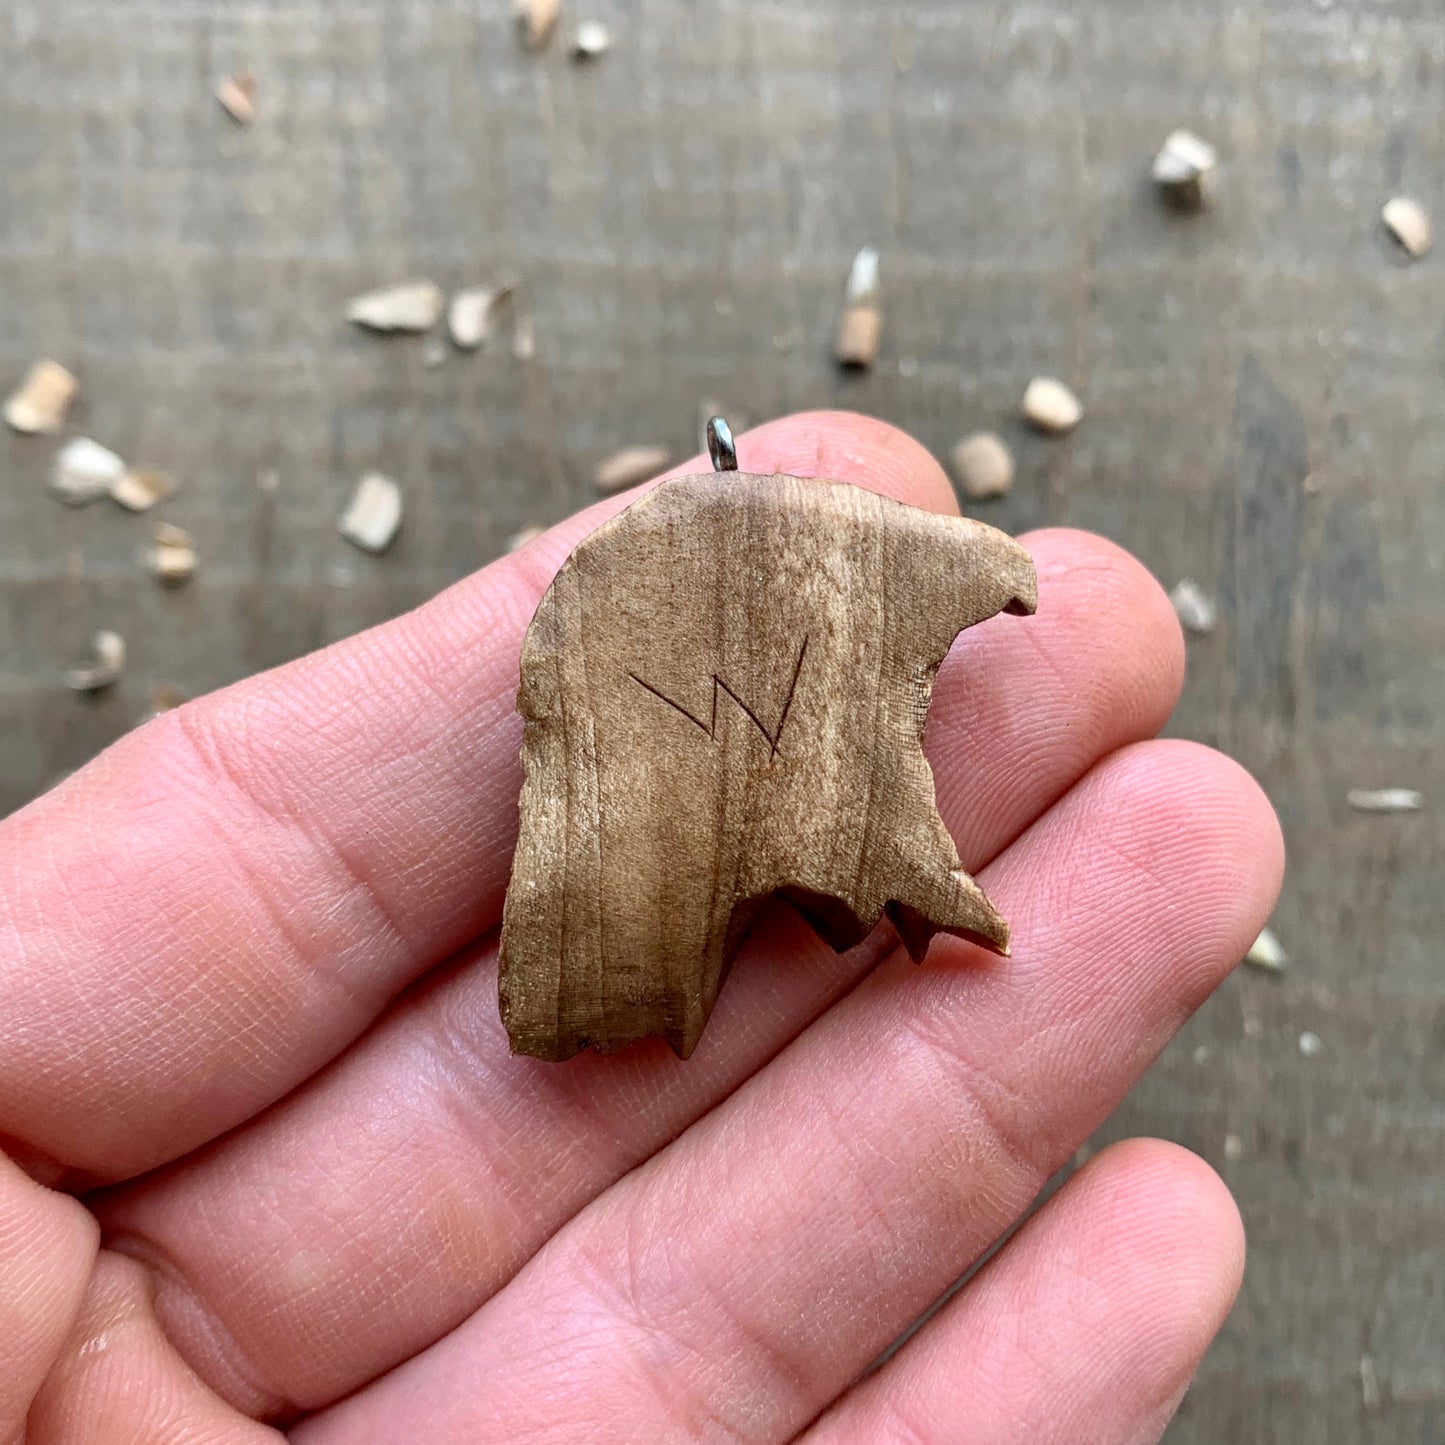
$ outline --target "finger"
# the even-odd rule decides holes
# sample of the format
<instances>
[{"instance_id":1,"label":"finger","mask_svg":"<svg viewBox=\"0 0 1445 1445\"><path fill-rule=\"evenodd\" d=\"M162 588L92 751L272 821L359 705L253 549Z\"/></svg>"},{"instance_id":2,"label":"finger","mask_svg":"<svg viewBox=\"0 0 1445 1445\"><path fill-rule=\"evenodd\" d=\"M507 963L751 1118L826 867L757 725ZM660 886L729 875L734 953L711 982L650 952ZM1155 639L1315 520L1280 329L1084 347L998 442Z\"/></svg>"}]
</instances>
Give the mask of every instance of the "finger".
<instances>
[{"instance_id":1,"label":"finger","mask_svg":"<svg viewBox=\"0 0 1445 1445\"><path fill-rule=\"evenodd\" d=\"M35 1152L99 1178L125 1177L188 1150L282 1096L357 1035L408 980L498 922L516 824L520 730L515 704L520 638L552 573L578 538L629 499L603 502L397 621L170 713L131 734L52 794L0 827L0 956L7 960L0 997L0 1127ZM748 466L830 474L933 509L953 507L952 491L935 460L897 430L861 417L824 413L785 419L748 434L740 444Z\"/></svg>"},{"instance_id":2,"label":"finger","mask_svg":"<svg viewBox=\"0 0 1445 1445\"><path fill-rule=\"evenodd\" d=\"M994 963L953 939L921 970L898 958L876 971L741 1090L581 1213L499 1294L448 1338L300 1429L305 1445L391 1439L405 1418L430 1439L659 1439L704 1420L731 1439L784 1439L811 1420L1027 1206L1047 1177L1109 1112L1189 1013L1238 959L1270 911L1282 866L1278 825L1256 785L1232 763L1195 745L1152 743L1122 752L1099 767L985 872L986 886L1014 927L1014 959Z\"/></svg>"},{"instance_id":3,"label":"finger","mask_svg":"<svg viewBox=\"0 0 1445 1445\"><path fill-rule=\"evenodd\" d=\"M580 1057L561 1068L510 1057L496 1010L495 946L407 1000L344 1060L263 1120L202 1158L120 1194L102 1212L124 1247L158 1263L163 1317L204 1376L252 1412L278 1412L330 1402L439 1337L483 1302L573 1213L737 1086L874 965L886 935L839 959L786 907L765 916L736 964L697 1053L682 1067L664 1046L644 1046L614 1058ZM1117 547L1080 533L1054 532L1027 537L1041 576L1039 615L988 623L964 635L940 674L927 734L945 817L969 869L981 867L1105 753L1157 730L1173 705L1181 675L1179 628L1166 598L1149 574ZM313 1327L317 1316L335 1324L323 1337Z\"/></svg>"},{"instance_id":4,"label":"finger","mask_svg":"<svg viewBox=\"0 0 1445 1445\"><path fill-rule=\"evenodd\" d=\"M1201 1358L1234 1301L1244 1264L1244 1235L1237 1209L1219 1177L1195 1156L1173 1145L1140 1139L1108 1148L1052 1198L991 1263L889 1362L842 1398L802 1439L804 1444L943 1445L1143 1445L1159 1440Z\"/></svg>"},{"instance_id":5,"label":"finger","mask_svg":"<svg viewBox=\"0 0 1445 1445\"><path fill-rule=\"evenodd\" d=\"M0 1442L21 1439L30 1403L60 1349L80 1304L97 1252L99 1231L93 1216L75 1200L37 1185L10 1161L0 1157Z\"/></svg>"},{"instance_id":6,"label":"finger","mask_svg":"<svg viewBox=\"0 0 1445 1445\"><path fill-rule=\"evenodd\" d=\"M238 1414L204 1387L175 1354L154 1320L146 1274L137 1263L103 1251L89 1284L80 1313L30 1411L25 1445L284 1445L281 1435Z\"/></svg>"}]
</instances>

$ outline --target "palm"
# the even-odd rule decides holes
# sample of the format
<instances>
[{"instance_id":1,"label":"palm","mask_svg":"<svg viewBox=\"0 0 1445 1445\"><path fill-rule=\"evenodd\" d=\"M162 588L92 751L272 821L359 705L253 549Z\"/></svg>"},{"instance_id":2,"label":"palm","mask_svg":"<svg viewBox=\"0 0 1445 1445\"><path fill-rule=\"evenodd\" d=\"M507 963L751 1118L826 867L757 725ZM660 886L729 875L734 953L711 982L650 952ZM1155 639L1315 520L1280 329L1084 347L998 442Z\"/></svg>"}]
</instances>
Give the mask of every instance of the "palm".
<instances>
[{"instance_id":1,"label":"palm","mask_svg":"<svg viewBox=\"0 0 1445 1445\"><path fill-rule=\"evenodd\" d=\"M41 1191L12 1166L0 1177L0 1300L22 1324L0 1338L0 1439L120 1442L273 1440L272 1420L303 1442L713 1440L1133 1441L1156 1438L1233 1294L1241 1249L1233 1206L1205 1166L1164 1144L1112 1149L1055 1197L963 1292L877 1373L854 1385L868 1364L1017 1217L1241 953L1269 910L1280 873L1279 835L1266 802L1237 767L1192 745L1147 743L1173 705L1182 662L1177 627L1156 584L1112 545L1074 533L1035 534L1042 603L1028 628L987 625L967 635L939 679L928 740L942 810L964 859L1015 926L1014 958L1005 965L944 940L917 970L882 935L839 959L781 904L755 930L693 1060L682 1066L659 1043L554 1067L508 1056L495 1008L495 939L516 819L516 647L546 578L595 513L470 580L409 617L155 721L0 830L0 1130ZM857 418L807 417L774 424L745 439L750 468L824 472L933 507L953 504L937 467L897 433Z\"/></svg>"}]
</instances>

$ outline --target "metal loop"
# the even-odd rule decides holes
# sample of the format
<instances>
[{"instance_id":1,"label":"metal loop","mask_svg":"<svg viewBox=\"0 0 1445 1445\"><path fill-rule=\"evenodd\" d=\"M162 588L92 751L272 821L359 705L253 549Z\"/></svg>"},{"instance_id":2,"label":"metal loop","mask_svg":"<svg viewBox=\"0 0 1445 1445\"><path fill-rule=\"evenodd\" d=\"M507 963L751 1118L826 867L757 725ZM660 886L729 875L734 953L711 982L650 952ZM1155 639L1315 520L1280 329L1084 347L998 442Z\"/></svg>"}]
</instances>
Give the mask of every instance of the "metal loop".
<instances>
[{"instance_id":1,"label":"metal loop","mask_svg":"<svg viewBox=\"0 0 1445 1445\"><path fill-rule=\"evenodd\" d=\"M734 442L730 427L722 416L714 416L708 420L706 427L707 444L713 465L716 471L722 472L738 470L738 460Z\"/></svg>"}]
</instances>

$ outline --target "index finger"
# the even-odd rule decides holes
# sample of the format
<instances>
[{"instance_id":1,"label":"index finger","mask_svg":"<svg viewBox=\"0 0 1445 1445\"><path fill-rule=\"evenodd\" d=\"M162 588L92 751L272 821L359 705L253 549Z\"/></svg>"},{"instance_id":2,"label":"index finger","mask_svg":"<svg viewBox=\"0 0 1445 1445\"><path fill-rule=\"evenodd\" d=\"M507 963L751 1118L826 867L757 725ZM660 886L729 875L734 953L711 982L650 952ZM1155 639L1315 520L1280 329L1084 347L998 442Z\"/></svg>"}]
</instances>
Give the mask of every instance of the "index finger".
<instances>
[{"instance_id":1,"label":"index finger","mask_svg":"<svg viewBox=\"0 0 1445 1445\"><path fill-rule=\"evenodd\" d=\"M155 719L0 828L0 1125L32 1172L47 1178L123 1179L188 1151L280 1098L353 1040L409 980L498 922L516 828L520 729L514 703L520 642L540 595L575 542L632 498L626 495L592 507L402 618ZM739 447L749 470L833 476L933 510L954 510L953 492L936 461L897 429L853 414L813 413L780 420L745 435ZM707 469L697 458L672 474Z\"/></svg>"}]
</instances>

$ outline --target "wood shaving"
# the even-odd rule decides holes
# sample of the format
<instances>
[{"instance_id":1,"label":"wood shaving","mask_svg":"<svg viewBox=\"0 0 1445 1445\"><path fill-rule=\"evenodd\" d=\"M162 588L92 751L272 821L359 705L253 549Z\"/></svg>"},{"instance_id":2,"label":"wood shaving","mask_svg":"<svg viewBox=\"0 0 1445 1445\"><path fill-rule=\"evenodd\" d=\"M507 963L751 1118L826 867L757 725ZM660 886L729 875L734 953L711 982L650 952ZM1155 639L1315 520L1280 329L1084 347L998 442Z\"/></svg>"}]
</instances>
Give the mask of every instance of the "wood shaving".
<instances>
[{"instance_id":1,"label":"wood shaving","mask_svg":"<svg viewBox=\"0 0 1445 1445\"><path fill-rule=\"evenodd\" d=\"M1153 162L1152 175L1154 181L1172 201L1192 208L1202 205L1207 196L1207 187L1217 164L1215 149L1189 130L1175 130L1168 136Z\"/></svg>"},{"instance_id":2,"label":"wood shaving","mask_svg":"<svg viewBox=\"0 0 1445 1445\"><path fill-rule=\"evenodd\" d=\"M1424 806L1423 794L1416 790L1396 787L1373 790L1353 789L1346 796L1350 807L1362 813L1397 813L1418 811Z\"/></svg>"},{"instance_id":3,"label":"wood shaving","mask_svg":"<svg viewBox=\"0 0 1445 1445\"><path fill-rule=\"evenodd\" d=\"M542 535L546 530L542 525L535 524L519 529L507 542L507 552L514 552L527 545Z\"/></svg>"},{"instance_id":4,"label":"wood shaving","mask_svg":"<svg viewBox=\"0 0 1445 1445\"><path fill-rule=\"evenodd\" d=\"M1323 1042L1319 1035L1311 1031L1304 1031L1299 1035L1298 1044L1299 1052L1303 1058L1311 1059L1316 1057L1323 1051Z\"/></svg>"},{"instance_id":5,"label":"wood shaving","mask_svg":"<svg viewBox=\"0 0 1445 1445\"><path fill-rule=\"evenodd\" d=\"M3 415L6 421L16 431L28 434L55 434L61 429L67 412L78 391L78 381L68 370L51 360L45 359L35 363L30 369L21 385L5 402Z\"/></svg>"},{"instance_id":6,"label":"wood shaving","mask_svg":"<svg viewBox=\"0 0 1445 1445\"><path fill-rule=\"evenodd\" d=\"M448 327L453 343L463 350L475 350L490 334L493 311L512 294L513 287L509 282L497 285L473 287L458 292L453 296L448 309Z\"/></svg>"},{"instance_id":7,"label":"wood shaving","mask_svg":"<svg viewBox=\"0 0 1445 1445\"><path fill-rule=\"evenodd\" d=\"M583 61L599 58L611 48L611 37L607 26L600 21L592 20L584 22L578 26L574 39L571 52L574 58Z\"/></svg>"},{"instance_id":8,"label":"wood shaving","mask_svg":"<svg viewBox=\"0 0 1445 1445\"><path fill-rule=\"evenodd\" d=\"M1262 971L1279 974L1288 967L1288 957L1281 943L1272 930L1266 927L1260 933L1245 955L1244 963Z\"/></svg>"},{"instance_id":9,"label":"wood shaving","mask_svg":"<svg viewBox=\"0 0 1445 1445\"><path fill-rule=\"evenodd\" d=\"M1236 1161L1243 1156L1243 1140L1237 1133L1227 1132L1224 1138L1223 1148L1225 1160Z\"/></svg>"},{"instance_id":10,"label":"wood shaving","mask_svg":"<svg viewBox=\"0 0 1445 1445\"><path fill-rule=\"evenodd\" d=\"M111 498L126 509L137 512L146 511L172 494L174 490L174 482L165 472L149 468L128 468L112 486L110 492Z\"/></svg>"},{"instance_id":11,"label":"wood shaving","mask_svg":"<svg viewBox=\"0 0 1445 1445\"><path fill-rule=\"evenodd\" d=\"M514 0L514 13L525 47L534 51L544 48L549 42L557 24L560 10L560 0Z\"/></svg>"},{"instance_id":12,"label":"wood shaving","mask_svg":"<svg viewBox=\"0 0 1445 1445\"><path fill-rule=\"evenodd\" d=\"M377 472L369 472L358 481L349 505L339 522L340 534L359 548L374 553L386 551L396 535L402 521L402 493L396 482Z\"/></svg>"},{"instance_id":13,"label":"wood shaving","mask_svg":"<svg viewBox=\"0 0 1445 1445\"><path fill-rule=\"evenodd\" d=\"M668 447L652 445L633 445L622 448L600 464L594 476L594 485L600 493L613 493L651 479L666 468L672 456Z\"/></svg>"},{"instance_id":14,"label":"wood shaving","mask_svg":"<svg viewBox=\"0 0 1445 1445\"><path fill-rule=\"evenodd\" d=\"M432 328L441 316L445 303L445 297L440 287L430 280L416 280L372 291L354 298L348 306L347 319L356 324L381 332L423 332Z\"/></svg>"},{"instance_id":15,"label":"wood shaving","mask_svg":"<svg viewBox=\"0 0 1445 1445\"><path fill-rule=\"evenodd\" d=\"M249 72L240 72L221 81L215 91L216 98L232 119L240 125L250 125L255 113L256 80Z\"/></svg>"},{"instance_id":16,"label":"wood shaving","mask_svg":"<svg viewBox=\"0 0 1445 1445\"><path fill-rule=\"evenodd\" d=\"M1024 417L1037 428L1051 434L1066 434L1079 424L1083 416L1082 404L1073 392L1061 381L1047 377L1036 377L1030 382L1024 397L1022 407Z\"/></svg>"},{"instance_id":17,"label":"wood shaving","mask_svg":"<svg viewBox=\"0 0 1445 1445\"><path fill-rule=\"evenodd\" d=\"M125 663L126 651L124 642L120 635L112 631L100 630L95 633L92 640L94 659L92 663L67 670L64 676L65 685L76 691L88 692L102 689L111 685L121 676Z\"/></svg>"},{"instance_id":18,"label":"wood shaving","mask_svg":"<svg viewBox=\"0 0 1445 1445\"><path fill-rule=\"evenodd\" d=\"M1433 229L1429 215L1419 202L1410 197L1393 197L1383 208L1382 219L1393 237L1411 258L1418 259L1429 253L1433 243Z\"/></svg>"},{"instance_id":19,"label":"wood shaving","mask_svg":"<svg viewBox=\"0 0 1445 1445\"><path fill-rule=\"evenodd\" d=\"M858 251L851 265L844 298L848 305L878 305L881 299L880 268L880 254L876 247L866 246Z\"/></svg>"},{"instance_id":20,"label":"wood shaving","mask_svg":"<svg viewBox=\"0 0 1445 1445\"><path fill-rule=\"evenodd\" d=\"M1014 459L1008 447L996 433L985 431L969 435L955 445L951 454L953 468L966 497L973 500L986 500L1007 494L1013 485L1015 474Z\"/></svg>"},{"instance_id":21,"label":"wood shaving","mask_svg":"<svg viewBox=\"0 0 1445 1445\"><path fill-rule=\"evenodd\" d=\"M189 579L195 571L197 558L192 539L186 531L172 524L160 523L156 529L153 546L145 557L150 571L163 584L171 586L180 585Z\"/></svg>"},{"instance_id":22,"label":"wood shaving","mask_svg":"<svg viewBox=\"0 0 1445 1445\"><path fill-rule=\"evenodd\" d=\"M57 455L51 478L51 490L65 503L78 506L87 504L109 495L126 473L126 464L117 454L88 438L78 437L66 444Z\"/></svg>"},{"instance_id":23,"label":"wood shaving","mask_svg":"<svg viewBox=\"0 0 1445 1445\"><path fill-rule=\"evenodd\" d=\"M1183 578L1170 592L1169 599L1182 626L1191 633L1202 636L1211 634L1217 626L1217 608L1213 599L1192 578Z\"/></svg>"}]
</instances>

